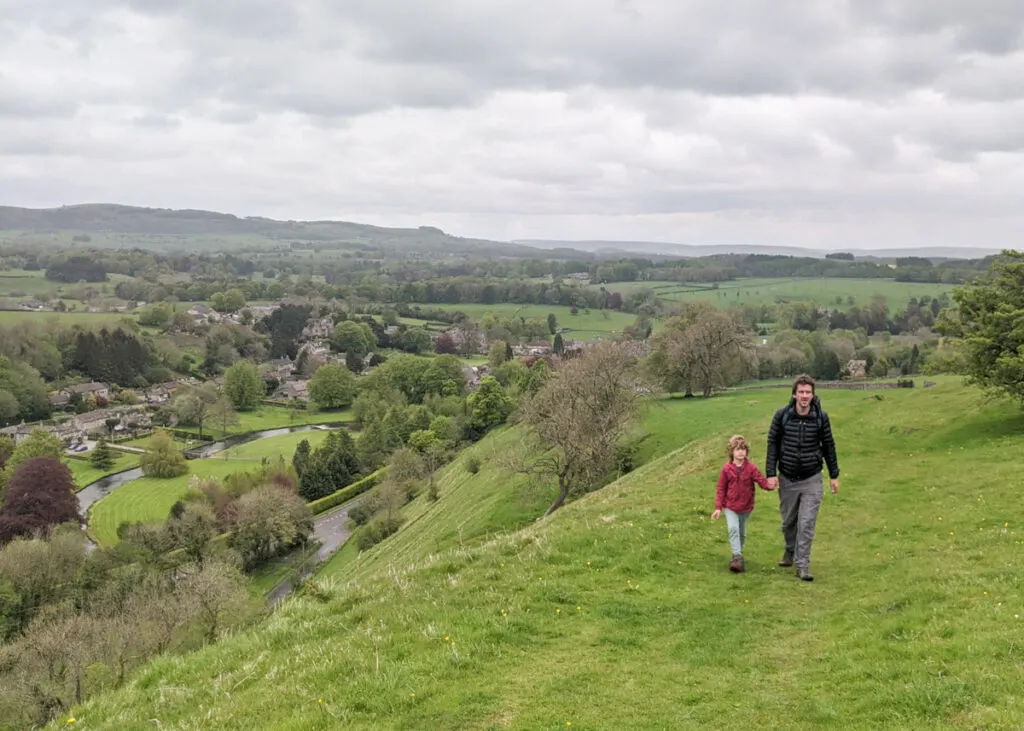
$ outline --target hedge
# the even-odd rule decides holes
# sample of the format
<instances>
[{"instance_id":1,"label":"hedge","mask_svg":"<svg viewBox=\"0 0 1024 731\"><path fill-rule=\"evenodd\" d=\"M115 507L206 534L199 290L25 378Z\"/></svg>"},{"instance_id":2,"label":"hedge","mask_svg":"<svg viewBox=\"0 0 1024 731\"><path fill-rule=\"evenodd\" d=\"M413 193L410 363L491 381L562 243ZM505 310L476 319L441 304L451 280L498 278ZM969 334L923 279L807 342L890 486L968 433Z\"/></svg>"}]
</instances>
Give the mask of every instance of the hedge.
<instances>
[{"instance_id":1,"label":"hedge","mask_svg":"<svg viewBox=\"0 0 1024 731\"><path fill-rule=\"evenodd\" d=\"M318 515L346 502L371 489L381 482L387 471L387 467L382 467L375 472L329 495L311 502L307 504L314 516Z\"/></svg>"}]
</instances>

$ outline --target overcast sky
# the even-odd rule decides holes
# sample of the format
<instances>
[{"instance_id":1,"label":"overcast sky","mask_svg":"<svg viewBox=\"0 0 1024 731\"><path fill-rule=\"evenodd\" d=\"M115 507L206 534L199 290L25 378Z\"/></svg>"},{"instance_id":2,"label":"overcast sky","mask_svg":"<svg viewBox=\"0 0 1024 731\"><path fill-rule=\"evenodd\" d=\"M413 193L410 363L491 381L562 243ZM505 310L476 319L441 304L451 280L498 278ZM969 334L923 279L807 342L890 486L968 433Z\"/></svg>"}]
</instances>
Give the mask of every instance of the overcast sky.
<instances>
[{"instance_id":1,"label":"overcast sky","mask_svg":"<svg viewBox=\"0 0 1024 731\"><path fill-rule=\"evenodd\" d=\"M331 218L389 225L436 225L456 234L494 238L638 239L696 243L767 243L836 248L941 245L1024 246L1024 1L1015 0L302 0L0 0L0 204L42 207L88 202L200 208L280 218Z\"/></svg>"}]
</instances>

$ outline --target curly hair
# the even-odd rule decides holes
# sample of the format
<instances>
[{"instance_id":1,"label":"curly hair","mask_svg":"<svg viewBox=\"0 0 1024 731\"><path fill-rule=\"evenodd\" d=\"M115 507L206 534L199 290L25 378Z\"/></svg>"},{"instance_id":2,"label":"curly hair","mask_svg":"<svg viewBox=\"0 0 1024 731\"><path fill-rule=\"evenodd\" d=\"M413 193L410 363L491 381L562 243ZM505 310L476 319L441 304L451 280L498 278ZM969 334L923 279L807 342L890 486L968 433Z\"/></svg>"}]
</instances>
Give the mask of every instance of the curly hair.
<instances>
[{"instance_id":1,"label":"curly hair","mask_svg":"<svg viewBox=\"0 0 1024 731\"><path fill-rule=\"evenodd\" d=\"M750 449L749 443L742 435L735 435L729 439L727 450L727 454L730 459L733 457L733 454L736 449L745 449L749 455Z\"/></svg>"}]
</instances>

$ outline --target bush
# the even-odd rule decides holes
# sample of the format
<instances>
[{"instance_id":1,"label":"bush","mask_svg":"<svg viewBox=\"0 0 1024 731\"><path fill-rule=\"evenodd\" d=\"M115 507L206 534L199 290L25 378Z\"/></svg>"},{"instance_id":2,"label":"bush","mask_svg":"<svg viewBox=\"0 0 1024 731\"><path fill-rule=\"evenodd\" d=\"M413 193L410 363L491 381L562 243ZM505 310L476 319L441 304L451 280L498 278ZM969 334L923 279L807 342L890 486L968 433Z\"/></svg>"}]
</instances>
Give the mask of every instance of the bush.
<instances>
[{"instance_id":1,"label":"bush","mask_svg":"<svg viewBox=\"0 0 1024 731\"><path fill-rule=\"evenodd\" d=\"M171 478L183 475L188 472L188 466L184 457L174 443L170 435L165 432L157 432L151 439L149 449L141 455L139 460L143 475L161 478Z\"/></svg>"},{"instance_id":2,"label":"bush","mask_svg":"<svg viewBox=\"0 0 1024 731\"><path fill-rule=\"evenodd\" d=\"M387 473L387 468L385 467L331 494L317 500L311 501L308 505L313 515L318 515L346 502L378 485Z\"/></svg>"},{"instance_id":3,"label":"bush","mask_svg":"<svg viewBox=\"0 0 1024 731\"><path fill-rule=\"evenodd\" d=\"M375 501L371 498L367 498L349 509L348 514L349 518L355 526L362 526L367 524L373 516L376 511Z\"/></svg>"},{"instance_id":4,"label":"bush","mask_svg":"<svg viewBox=\"0 0 1024 731\"><path fill-rule=\"evenodd\" d=\"M467 458L465 464L467 471L473 474L477 474L481 467L481 462L480 458L474 455Z\"/></svg>"},{"instance_id":5,"label":"bush","mask_svg":"<svg viewBox=\"0 0 1024 731\"><path fill-rule=\"evenodd\" d=\"M360 550L366 550L379 543L395 533L404 520L399 516L394 516L390 518L386 516L380 516L368 524L360 533L358 537L357 543Z\"/></svg>"}]
</instances>

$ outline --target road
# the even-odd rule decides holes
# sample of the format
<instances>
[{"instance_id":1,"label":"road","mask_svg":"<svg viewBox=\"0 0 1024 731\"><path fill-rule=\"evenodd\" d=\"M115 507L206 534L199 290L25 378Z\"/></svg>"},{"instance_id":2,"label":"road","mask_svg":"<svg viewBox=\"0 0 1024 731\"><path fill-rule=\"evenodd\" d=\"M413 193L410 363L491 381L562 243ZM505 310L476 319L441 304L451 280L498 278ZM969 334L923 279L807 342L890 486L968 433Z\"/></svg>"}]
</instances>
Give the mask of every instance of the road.
<instances>
[{"instance_id":1,"label":"road","mask_svg":"<svg viewBox=\"0 0 1024 731\"><path fill-rule=\"evenodd\" d=\"M320 544L318 549L315 563L308 568L313 569L330 558L348 539L351 533L348 522L349 510L366 496L360 496L346 503L320 515L315 518L313 536ZM293 589L289 579L285 579L266 595L268 604L272 607L291 593Z\"/></svg>"}]
</instances>

